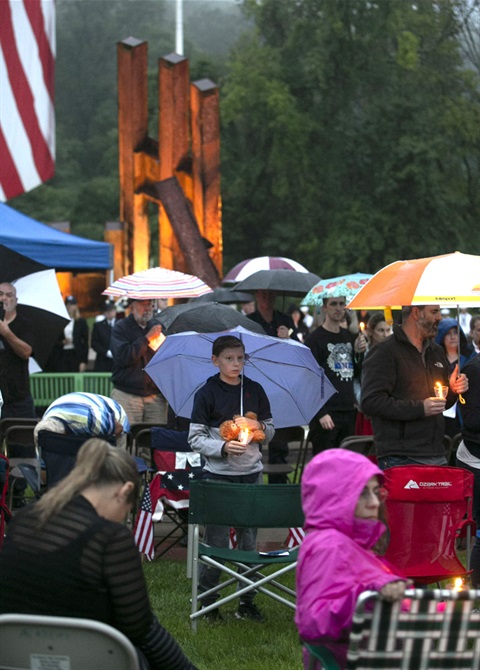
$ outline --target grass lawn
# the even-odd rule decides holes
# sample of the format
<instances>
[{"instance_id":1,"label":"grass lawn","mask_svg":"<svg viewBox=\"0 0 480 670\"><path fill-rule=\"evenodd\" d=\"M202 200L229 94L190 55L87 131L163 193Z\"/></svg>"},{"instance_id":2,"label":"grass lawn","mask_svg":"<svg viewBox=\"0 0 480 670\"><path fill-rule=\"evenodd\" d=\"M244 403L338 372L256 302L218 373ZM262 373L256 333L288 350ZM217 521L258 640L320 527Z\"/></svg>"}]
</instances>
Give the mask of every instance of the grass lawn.
<instances>
[{"instance_id":1,"label":"grass lawn","mask_svg":"<svg viewBox=\"0 0 480 670\"><path fill-rule=\"evenodd\" d=\"M160 621L174 636L190 659L202 670L298 670L302 668L301 649L293 619L294 611L260 593L255 601L267 620L263 624L235 619L236 599L221 608L224 622L212 624L199 618L197 633L192 632L189 618L191 581L186 577L186 565L184 561L175 561L162 558L145 564L145 572L152 606ZM293 574L288 577L293 582Z\"/></svg>"}]
</instances>

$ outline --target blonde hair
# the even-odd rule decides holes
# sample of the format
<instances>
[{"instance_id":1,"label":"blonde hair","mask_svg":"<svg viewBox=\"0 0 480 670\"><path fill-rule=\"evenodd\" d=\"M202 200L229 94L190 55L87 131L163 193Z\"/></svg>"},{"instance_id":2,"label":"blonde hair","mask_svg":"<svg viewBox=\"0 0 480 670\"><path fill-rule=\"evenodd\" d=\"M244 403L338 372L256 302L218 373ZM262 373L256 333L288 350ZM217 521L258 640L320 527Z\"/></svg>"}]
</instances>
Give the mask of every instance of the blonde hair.
<instances>
[{"instance_id":1,"label":"blonde hair","mask_svg":"<svg viewBox=\"0 0 480 670\"><path fill-rule=\"evenodd\" d=\"M125 450L114 447L104 440L97 438L91 438L84 443L78 453L75 466L69 474L50 490L45 493L35 506L41 524L45 523L51 515L60 511L76 496L89 486L101 487L115 483L133 482L134 486L126 501L132 503L139 497L141 482L134 459Z\"/></svg>"}]
</instances>

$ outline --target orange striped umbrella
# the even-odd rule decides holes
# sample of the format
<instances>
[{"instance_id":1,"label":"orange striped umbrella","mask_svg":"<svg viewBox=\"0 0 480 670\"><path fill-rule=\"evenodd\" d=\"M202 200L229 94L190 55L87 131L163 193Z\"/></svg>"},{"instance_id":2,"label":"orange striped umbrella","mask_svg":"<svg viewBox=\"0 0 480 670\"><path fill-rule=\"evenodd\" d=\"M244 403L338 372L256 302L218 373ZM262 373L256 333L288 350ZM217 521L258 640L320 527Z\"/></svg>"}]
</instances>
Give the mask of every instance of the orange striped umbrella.
<instances>
[{"instance_id":1,"label":"orange striped umbrella","mask_svg":"<svg viewBox=\"0 0 480 670\"><path fill-rule=\"evenodd\" d=\"M381 269L359 291L348 305L351 309L383 309L384 307L397 308L410 305L471 306L480 306L480 256L465 254L457 252L438 256L395 262Z\"/></svg>"}]
</instances>

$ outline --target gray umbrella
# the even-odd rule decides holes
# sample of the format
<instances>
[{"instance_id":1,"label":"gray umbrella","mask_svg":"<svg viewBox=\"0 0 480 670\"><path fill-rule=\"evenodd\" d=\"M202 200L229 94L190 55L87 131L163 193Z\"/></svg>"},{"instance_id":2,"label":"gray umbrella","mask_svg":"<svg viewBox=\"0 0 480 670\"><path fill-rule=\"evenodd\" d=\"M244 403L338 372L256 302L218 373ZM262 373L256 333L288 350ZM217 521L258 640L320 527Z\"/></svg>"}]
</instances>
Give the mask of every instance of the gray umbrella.
<instances>
[{"instance_id":1,"label":"gray umbrella","mask_svg":"<svg viewBox=\"0 0 480 670\"><path fill-rule=\"evenodd\" d=\"M216 332L230 329L240 325L246 329L258 333L265 334L262 327L233 308L217 303L190 302L185 304L176 305L162 310L155 318L164 328L167 335L189 331L204 333Z\"/></svg>"},{"instance_id":2,"label":"gray umbrella","mask_svg":"<svg viewBox=\"0 0 480 670\"><path fill-rule=\"evenodd\" d=\"M224 287L217 287L212 291L196 298L192 298L190 302L216 302L222 304L227 304L246 303L254 300L253 294L237 291Z\"/></svg>"},{"instance_id":3,"label":"gray umbrella","mask_svg":"<svg viewBox=\"0 0 480 670\"><path fill-rule=\"evenodd\" d=\"M308 272L295 272L290 270L280 269L278 270L262 270L253 274L234 286L234 291L273 290L285 295L298 296L304 296L309 292L312 287L320 281L320 277L315 274Z\"/></svg>"}]
</instances>

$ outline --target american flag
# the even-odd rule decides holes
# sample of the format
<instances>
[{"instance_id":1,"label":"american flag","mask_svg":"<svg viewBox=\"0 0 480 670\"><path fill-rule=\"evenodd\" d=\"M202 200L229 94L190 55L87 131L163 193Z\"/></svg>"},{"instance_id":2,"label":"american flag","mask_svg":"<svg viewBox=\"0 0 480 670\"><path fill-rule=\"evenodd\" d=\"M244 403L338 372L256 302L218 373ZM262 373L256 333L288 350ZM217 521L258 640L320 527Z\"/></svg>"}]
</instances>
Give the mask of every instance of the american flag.
<instances>
[{"instance_id":1,"label":"american flag","mask_svg":"<svg viewBox=\"0 0 480 670\"><path fill-rule=\"evenodd\" d=\"M134 531L134 536L139 552L144 554L148 560L153 560L155 551L154 546L153 521L152 518L152 505L149 486L146 484L143 492L141 504L136 519Z\"/></svg>"},{"instance_id":2,"label":"american flag","mask_svg":"<svg viewBox=\"0 0 480 670\"><path fill-rule=\"evenodd\" d=\"M305 536L305 531L300 527L298 528L290 528L288 534L287 538L285 541L285 546L290 549L301 545L303 540Z\"/></svg>"},{"instance_id":3,"label":"american flag","mask_svg":"<svg viewBox=\"0 0 480 670\"><path fill-rule=\"evenodd\" d=\"M55 156L54 79L55 49L55 0L0 0L0 201L5 201L32 189L53 176Z\"/></svg>"}]
</instances>

